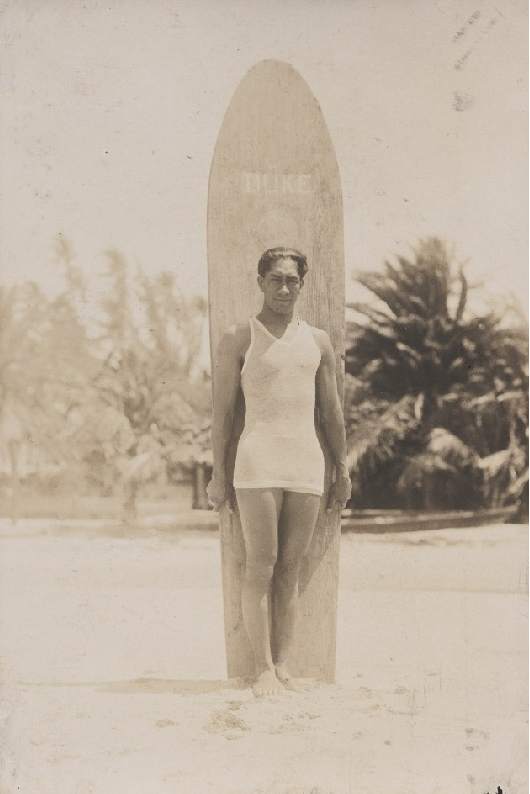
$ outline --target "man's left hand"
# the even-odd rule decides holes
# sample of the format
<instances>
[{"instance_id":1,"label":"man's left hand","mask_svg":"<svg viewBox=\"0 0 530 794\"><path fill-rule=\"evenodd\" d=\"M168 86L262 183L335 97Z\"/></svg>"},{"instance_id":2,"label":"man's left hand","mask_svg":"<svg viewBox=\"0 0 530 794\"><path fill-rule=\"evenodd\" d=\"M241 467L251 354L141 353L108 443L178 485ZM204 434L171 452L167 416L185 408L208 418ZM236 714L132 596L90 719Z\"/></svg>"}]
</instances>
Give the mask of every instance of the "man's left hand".
<instances>
[{"instance_id":1,"label":"man's left hand","mask_svg":"<svg viewBox=\"0 0 530 794\"><path fill-rule=\"evenodd\" d=\"M329 513L337 506L342 510L351 497L351 482L349 476L344 472L337 476L336 480L332 485L329 492L326 512Z\"/></svg>"}]
</instances>

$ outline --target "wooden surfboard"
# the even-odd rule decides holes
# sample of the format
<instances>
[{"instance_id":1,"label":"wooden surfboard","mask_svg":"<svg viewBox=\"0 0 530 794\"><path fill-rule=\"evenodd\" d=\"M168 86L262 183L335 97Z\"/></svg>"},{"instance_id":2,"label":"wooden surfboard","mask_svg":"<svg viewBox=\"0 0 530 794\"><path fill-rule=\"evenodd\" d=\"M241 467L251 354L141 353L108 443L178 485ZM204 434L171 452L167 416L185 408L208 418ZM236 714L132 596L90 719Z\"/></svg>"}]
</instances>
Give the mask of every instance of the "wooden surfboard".
<instances>
[{"instance_id":1,"label":"wooden surfboard","mask_svg":"<svg viewBox=\"0 0 530 794\"><path fill-rule=\"evenodd\" d=\"M331 140L319 104L300 75L287 63L268 60L254 66L239 85L228 108L216 144L209 180L208 221L208 248L210 343L213 357L222 334L235 322L243 322L260 311L263 296L257 285L257 262L266 249L279 246L293 247L307 254L309 269L295 312L309 324L327 330L336 353L339 396L343 396L345 300L342 197L338 168ZM326 516L324 496L313 540L301 571L299 615L291 666L292 674L331 683L335 678L336 635L340 517L337 511ZM241 613L241 591L245 560L244 542L238 517L224 508L220 512L220 536L228 675L234 677L253 675L254 664ZM326 460L326 493L334 472L326 446L321 438ZM244 402L240 394L237 421L240 429L244 422ZM215 360L212 369L215 394Z\"/></svg>"}]
</instances>

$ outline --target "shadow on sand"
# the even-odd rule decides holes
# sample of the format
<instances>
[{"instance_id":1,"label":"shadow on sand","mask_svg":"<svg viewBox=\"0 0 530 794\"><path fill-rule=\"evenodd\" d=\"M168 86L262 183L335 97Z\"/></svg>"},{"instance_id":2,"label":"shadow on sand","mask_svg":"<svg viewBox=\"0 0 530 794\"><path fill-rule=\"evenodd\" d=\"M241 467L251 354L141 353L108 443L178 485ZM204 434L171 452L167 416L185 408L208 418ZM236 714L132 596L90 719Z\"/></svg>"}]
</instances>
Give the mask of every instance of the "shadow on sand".
<instances>
[{"instance_id":1,"label":"shadow on sand","mask_svg":"<svg viewBox=\"0 0 530 794\"><path fill-rule=\"evenodd\" d=\"M250 688L251 681L243 678L235 678L224 680L185 680L161 679L141 677L136 679L119 681L100 682L96 681L88 682L20 682L24 686L32 686L56 688L62 687L77 688L92 688L99 692L114 694L168 694L187 695L208 694L230 690L242 690Z\"/></svg>"},{"instance_id":2,"label":"shadow on sand","mask_svg":"<svg viewBox=\"0 0 530 794\"><path fill-rule=\"evenodd\" d=\"M187 694L208 694L225 690L242 690L251 686L244 678L235 678L224 680L168 680L143 677L129 681L109 682L97 687L99 691L117 694Z\"/></svg>"}]
</instances>

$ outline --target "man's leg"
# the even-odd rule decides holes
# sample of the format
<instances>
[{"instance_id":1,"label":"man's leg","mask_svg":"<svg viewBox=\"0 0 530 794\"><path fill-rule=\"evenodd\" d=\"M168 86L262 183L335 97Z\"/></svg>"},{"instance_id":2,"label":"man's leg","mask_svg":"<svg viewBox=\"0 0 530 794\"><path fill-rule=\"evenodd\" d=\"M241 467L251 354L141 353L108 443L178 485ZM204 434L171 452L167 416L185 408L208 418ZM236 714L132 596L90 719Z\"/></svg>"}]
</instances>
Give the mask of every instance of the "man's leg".
<instances>
[{"instance_id":1,"label":"man's leg","mask_svg":"<svg viewBox=\"0 0 530 794\"><path fill-rule=\"evenodd\" d=\"M237 489L236 493L245 543L246 557L245 574L242 593L242 610L246 629L255 658L257 679L252 691L257 695L276 694L283 691L283 687L277 679L271 653L268 607L268 598L275 564L278 552L278 522L282 504L282 491L278 489Z\"/></svg>"},{"instance_id":2,"label":"man's leg","mask_svg":"<svg viewBox=\"0 0 530 794\"><path fill-rule=\"evenodd\" d=\"M304 494L286 491L284 495L279 525L279 547L272 588L273 622L273 635L272 639L273 655L277 676L287 688L299 689L288 671L288 660L293 638L298 604L298 585L301 563L309 547L318 515L321 498L313 494Z\"/></svg>"}]
</instances>

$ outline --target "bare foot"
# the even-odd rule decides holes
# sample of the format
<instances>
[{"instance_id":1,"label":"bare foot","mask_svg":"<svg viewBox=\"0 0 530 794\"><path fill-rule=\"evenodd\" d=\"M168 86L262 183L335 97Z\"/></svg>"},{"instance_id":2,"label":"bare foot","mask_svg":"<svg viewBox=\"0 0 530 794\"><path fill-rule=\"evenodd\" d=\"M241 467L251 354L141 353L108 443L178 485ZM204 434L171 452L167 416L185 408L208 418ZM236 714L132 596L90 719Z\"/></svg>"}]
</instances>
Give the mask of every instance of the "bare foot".
<instances>
[{"instance_id":1,"label":"bare foot","mask_svg":"<svg viewBox=\"0 0 530 794\"><path fill-rule=\"evenodd\" d=\"M253 693L257 697L280 694L285 691L284 687L277 678L275 673L273 670L267 669L259 676L252 688Z\"/></svg>"},{"instance_id":2,"label":"bare foot","mask_svg":"<svg viewBox=\"0 0 530 794\"><path fill-rule=\"evenodd\" d=\"M310 690L310 685L300 679L296 679L292 676L284 665L277 665L275 669L277 678L286 689L292 691L301 693Z\"/></svg>"}]
</instances>

